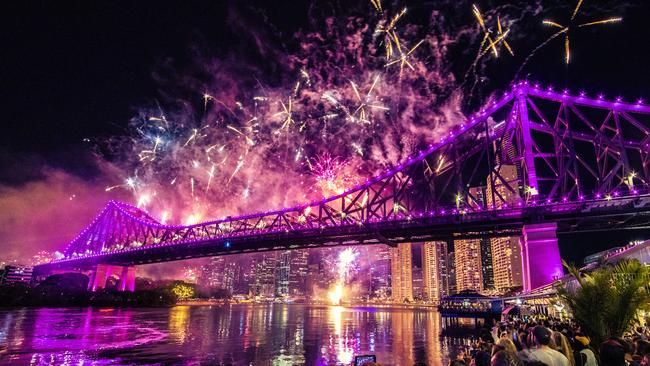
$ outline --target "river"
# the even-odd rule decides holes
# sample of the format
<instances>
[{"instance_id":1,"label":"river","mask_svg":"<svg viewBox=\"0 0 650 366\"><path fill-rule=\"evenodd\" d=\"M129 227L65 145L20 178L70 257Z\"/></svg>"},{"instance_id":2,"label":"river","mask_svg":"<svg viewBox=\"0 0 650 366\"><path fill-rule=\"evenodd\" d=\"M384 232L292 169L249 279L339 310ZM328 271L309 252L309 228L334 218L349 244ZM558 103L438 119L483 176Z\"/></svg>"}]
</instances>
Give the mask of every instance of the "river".
<instances>
[{"instance_id":1,"label":"river","mask_svg":"<svg viewBox=\"0 0 650 366\"><path fill-rule=\"evenodd\" d=\"M442 319L435 310L410 308L346 307L287 304L234 304L215 306L178 306L167 308L46 308L0 309L0 365L233 365L350 365L355 355L374 354L381 365L412 365L418 361L430 365L448 365L449 357L465 347L467 340L440 337Z\"/></svg>"}]
</instances>

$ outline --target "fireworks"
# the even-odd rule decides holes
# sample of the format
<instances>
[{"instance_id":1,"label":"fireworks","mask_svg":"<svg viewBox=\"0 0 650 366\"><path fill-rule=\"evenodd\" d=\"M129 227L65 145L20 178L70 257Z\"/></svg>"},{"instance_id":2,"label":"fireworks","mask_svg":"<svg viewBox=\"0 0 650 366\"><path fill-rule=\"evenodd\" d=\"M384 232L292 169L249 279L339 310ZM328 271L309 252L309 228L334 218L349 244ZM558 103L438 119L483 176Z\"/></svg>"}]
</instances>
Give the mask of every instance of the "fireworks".
<instances>
[{"instance_id":1,"label":"fireworks","mask_svg":"<svg viewBox=\"0 0 650 366\"><path fill-rule=\"evenodd\" d=\"M482 52L483 45L487 44L487 46L493 53L495 57L498 57L498 52L496 48L496 43L493 41L489 31L485 25L485 22L483 16L475 3L472 6L472 11L484 35L481 45L479 53Z\"/></svg>"},{"instance_id":2,"label":"fireworks","mask_svg":"<svg viewBox=\"0 0 650 366\"><path fill-rule=\"evenodd\" d=\"M576 27L578 28L592 26L604 24L615 23L622 21L622 18L618 17L604 19L578 24L574 24L574 20L578 14L583 3L583 0L578 0L578 1L570 18L568 25L562 25L552 20L543 20L543 24L559 30L554 34L553 34L549 40L554 38L561 34L564 34L565 62L566 64L570 64L570 56L571 52L570 43L569 32ZM549 41L547 40L544 44Z\"/></svg>"},{"instance_id":3,"label":"fireworks","mask_svg":"<svg viewBox=\"0 0 650 366\"><path fill-rule=\"evenodd\" d=\"M34 266L45 264L50 262L56 257L58 252L56 252L54 256L50 253L46 251L40 251L32 257L31 261L31 265Z\"/></svg>"},{"instance_id":4,"label":"fireworks","mask_svg":"<svg viewBox=\"0 0 650 366\"><path fill-rule=\"evenodd\" d=\"M385 67L388 67L395 64L399 64L399 79L402 79L403 74L404 66L408 66L411 70L415 70L413 66L409 60L409 58L414 51L425 41L421 40L406 52L403 52L402 47L399 40L393 32L393 40L396 46L399 56L395 59L386 63Z\"/></svg>"},{"instance_id":5,"label":"fireworks","mask_svg":"<svg viewBox=\"0 0 650 366\"><path fill-rule=\"evenodd\" d=\"M369 0L368 14L343 15L339 12L310 20L311 27L281 41L296 47L276 47L277 53L264 53L275 73L271 75L259 66L239 59L234 61L215 59L194 66L210 77L179 89L195 92L172 96L169 103L155 104L141 110L131 121L128 137L116 137L106 142L121 176L106 187L106 191L125 190L133 194L136 204L167 223L195 223L200 220L290 206L341 193L361 182L358 177L369 177L393 167L416 151L424 149L464 118L461 111L469 94L463 78L452 74L448 54L457 43L466 59L453 59L470 68L476 78L487 53L498 56L500 50L514 55L512 44L518 18L498 7L483 14L476 4L470 8L476 22L453 26L437 8L423 24L411 24L407 9ZM548 20L549 25L568 37L569 27L584 27L615 22L621 18L611 18L567 26ZM427 162L430 173L445 170L448 158L440 157L438 161ZM578 16L582 2L578 2L571 19ZM461 44L466 37L473 44ZM472 46L480 44L478 55ZM443 0L443 5L457 5ZM281 49L294 49L290 54Z\"/></svg>"},{"instance_id":6,"label":"fireworks","mask_svg":"<svg viewBox=\"0 0 650 366\"><path fill-rule=\"evenodd\" d=\"M374 79L367 93L362 97L360 93L356 84L352 81L350 81L355 96L359 104L357 108L350 114L350 119L354 121L358 121L361 123L365 123L370 124L369 116L366 110L368 108L372 110L381 110L385 111L390 110L384 106L373 100L372 93L376 86L380 76L378 74Z\"/></svg>"},{"instance_id":7,"label":"fireworks","mask_svg":"<svg viewBox=\"0 0 650 366\"><path fill-rule=\"evenodd\" d=\"M497 47L498 43L502 43L508 52L512 55L514 55L512 48L505 38L509 34L510 30L508 29L504 31L502 26L501 17L497 15L497 27L496 38L492 38L492 32L486 25L485 20L477 5L473 3L472 8L472 12L478 24L480 29L483 33L483 38L480 46L477 59L479 59L488 52L492 52L495 58L500 56Z\"/></svg>"},{"instance_id":8,"label":"fireworks","mask_svg":"<svg viewBox=\"0 0 650 366\"><path fill-rule=\"evenodd\" d=\"M381 1L379 0L370 0L371 4L372 4L376 11L380 12L384 11L382 10Z\"/></svg>"},{"instance_id":9,"label":"fireworks","mask_svg":"<svg viewBox=\"0 0 650 366\"><path fill-rule=\"evenodd\" d=\"M279 102L282 107L283 111L276 113L275 116L283 116L284 120L281 127L280 126L280 130L283 130L287 128L292 124L294 123L292 112L292 100L293 99L289 98L286 104L284 102L280 101Z\"/></svg>"},{"instance_id":10,"label":"fireworks","mask_svg":"<svg viewBox=\"0 0 650 366\"><path fill-rule=\"evenodd\" d=\"M316 178L317 187L319 192L322 192L323 196L328 196L341 194L348 188L352 187L358 181L350 173L351 169L349 161L334 157L328 154L324 154L317 157L311 165L312 172Z\"/></svg>"},{"instance_id":11,"label":"fireworks","mask_svg":"<svg viewBox=\"0 0 650 366\"><path fill-rule=\"evenodd\" d=\"M397 34L394 29L397 23L406 13L406 8L404 8L392 18L385 27L379 25L375 33L385 33L384 41L383 41L385 52L385 57L388 61L393 55L393 42L398 39ZM380 3L378 8L381 8Z\"/></svg>"},{"instance_id":12,"label":"fireworks","mask_svg":"<svg viewBox=\"0 0 650 366\"><path fill-rule=\"evenodd\" d=\"M358 254L353 248L347 248L339 253L338 259L336 267L337 275L336 283L332 287L328 293L328 298L331 305L340 305L342 299L344 295L344 291L346 282L350 276L353 264Z\"/></svg>"}]
</instances>

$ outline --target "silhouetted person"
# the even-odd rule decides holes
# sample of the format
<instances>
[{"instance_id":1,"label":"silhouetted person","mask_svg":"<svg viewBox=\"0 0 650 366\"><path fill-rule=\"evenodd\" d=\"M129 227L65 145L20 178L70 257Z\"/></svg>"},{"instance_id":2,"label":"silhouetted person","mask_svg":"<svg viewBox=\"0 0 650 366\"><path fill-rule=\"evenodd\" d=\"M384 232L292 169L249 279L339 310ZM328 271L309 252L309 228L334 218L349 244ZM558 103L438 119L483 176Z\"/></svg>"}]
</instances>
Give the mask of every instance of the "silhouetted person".
<instances>
[{"instance_id":1,"label":"silhouetted person","mask_svg":"<svg viewBox=\"0 0 650 366\"><path fill-rule=\"evenodd\" d=\"M491 361L491 366L524 366L523 362L519 358L516 353L506 350L502 350L497 352L492 356Z\"/></svg>"},{"instance_id":2,"label":"silhouetted person","mask_svg":"<svg viewBox=\"0 0 650 366\"><path fill-rule=\"evenodd\" d=\"M541 325L533 327L532 337L535 347L533 348L522 351L520 355L524 362L529 361L539 361L549 366L570 366L568 359L561 353L548 346L551 343L552 331L546 327Z\"/></svg>"},{"instance_id":3,"label":"silhouetted person","mask_svg":"<svg viewBox=\"0 0 650 366\"><path fill-rule=\"evenodd\" d=\"M577 366L598 366L598 365L594 352L589 348L590 340L586 336L579 334L575 336L574 348L575 346L574 358Z\"/></svg>"},{"instance_id":4,"label":"silhouetted person","mask_svg":"<svg viewBox=\"0 0 650 366\"><path fill-rule=\"evenodd\" d=\"M600 362L600 366L626 366L625 357L626 350L624 345L617 340L613 339L609 339L604 342L600 345L600 350L599 354Z\"/></svg>"}]
</instances>

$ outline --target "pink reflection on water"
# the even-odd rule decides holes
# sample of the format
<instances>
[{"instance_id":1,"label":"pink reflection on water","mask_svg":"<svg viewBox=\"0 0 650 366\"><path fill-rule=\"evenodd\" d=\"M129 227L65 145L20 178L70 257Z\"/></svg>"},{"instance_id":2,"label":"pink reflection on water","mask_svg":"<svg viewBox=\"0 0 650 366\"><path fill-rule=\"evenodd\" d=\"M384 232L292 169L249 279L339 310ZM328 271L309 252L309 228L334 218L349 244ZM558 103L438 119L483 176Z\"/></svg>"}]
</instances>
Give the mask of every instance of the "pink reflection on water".
<instances>
[{"instance_id":1,"label":"pink reflection on water","mask_svg":"<svg viewBox=\"0 0 650 366\"><path fill-rule=\"evenodd\" d=\"M132 322L133 310L127 309L93 309L89 308L80 313L77 309L39 309L35 311L35 325L31 339L32 357L32 364L67 364L71 363L80 364L84 360L91 359L93 354L102 351L128 348L140 346L165 339L167 335L155 328L142 323L136 324ZM107 364L108 361L93 360L92 364Z\"/></svg>"}]
</instances>

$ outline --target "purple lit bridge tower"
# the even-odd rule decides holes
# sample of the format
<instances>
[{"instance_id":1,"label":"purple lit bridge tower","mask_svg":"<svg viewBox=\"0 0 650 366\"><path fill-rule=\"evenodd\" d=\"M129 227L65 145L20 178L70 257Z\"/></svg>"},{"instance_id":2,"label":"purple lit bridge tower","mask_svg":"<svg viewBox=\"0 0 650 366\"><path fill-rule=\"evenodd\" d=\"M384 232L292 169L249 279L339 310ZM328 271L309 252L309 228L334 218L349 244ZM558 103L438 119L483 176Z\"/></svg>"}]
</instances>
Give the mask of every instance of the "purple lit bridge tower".
<instances>
[{"instance_id":1,"label":"purple lit bridge tower","mask_svg":"<svg viewBox=\"0 0 650 366\"><path fill-rule=\"evenodd\" d=\"M83 271L90 274L90 288L103 288L109 275L119 276L119 289L133 290L136 265L218 255L327 246L381 244L505 236L521 236L525 291L547 284L563 274L557 241L557 234L600 230L645 229L650 228L650 107L639 101L635 103L576 95L521 82L464 121L460 121L434 144L392 168L339 195L295 207L221 219L188 226L163 225L143 211L124 203L109 202L92 223L67 245L63 258L35 269L36 277L58 271Z\"/></svg>"}]
</instances>

